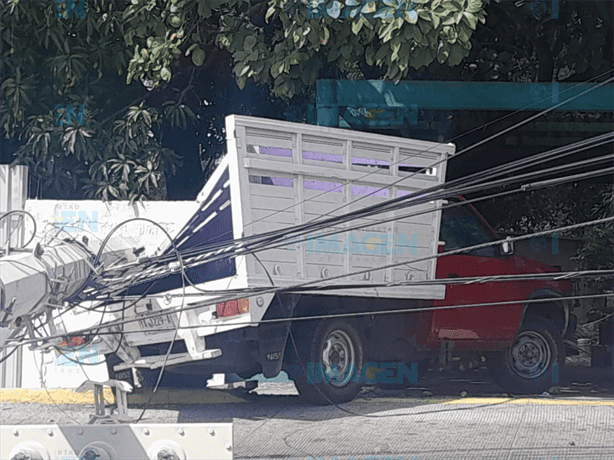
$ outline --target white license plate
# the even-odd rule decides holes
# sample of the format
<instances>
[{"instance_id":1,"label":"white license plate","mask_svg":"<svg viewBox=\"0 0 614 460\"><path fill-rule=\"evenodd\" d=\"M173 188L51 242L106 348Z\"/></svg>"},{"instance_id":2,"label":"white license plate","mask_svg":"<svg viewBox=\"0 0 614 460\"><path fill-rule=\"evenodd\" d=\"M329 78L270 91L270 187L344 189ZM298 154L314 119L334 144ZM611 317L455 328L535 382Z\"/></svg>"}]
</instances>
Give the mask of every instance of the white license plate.
<instances>
[{"instance_id":1,"label":"white license plate","mask_svg":"<svg viewBox=\"0 0 614 460\"><path fill-rule=\"evenodd\" d=\"M172 317L169 315L160 315L158 316L144 315L140 314L142 315L137 315L138 321L136 322L141 330L145 332L145 334L153 334L160 330L170 332L174 331L175 327L176 327Z\"/></svg>"}]
</instances>

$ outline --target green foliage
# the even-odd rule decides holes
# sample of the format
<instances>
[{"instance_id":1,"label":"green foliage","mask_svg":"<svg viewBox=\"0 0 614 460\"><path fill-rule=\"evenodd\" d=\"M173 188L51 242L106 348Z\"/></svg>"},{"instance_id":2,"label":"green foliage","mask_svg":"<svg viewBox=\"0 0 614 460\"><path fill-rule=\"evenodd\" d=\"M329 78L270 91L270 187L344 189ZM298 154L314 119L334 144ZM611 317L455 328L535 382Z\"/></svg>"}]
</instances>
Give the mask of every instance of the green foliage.
<instances>
[{"instance_id":1,"label":"green foliage","mask_svg":"<svg viewBox=\"0 0 614 460\"><path fill-rule=\"evenodd\" d=\"M242 89L248 80L271 85L273 94L289 99L306 87L313 86L325 66L334 65L351 78L363 78L362 67L372 65L384 70L387 78L397 81L406 76L410 68L422 68L435 60L456 66L468 53L473 25L485 20L484 6L480 0L415 0L410 7L396 0L386 0L376 12L374 1L327 2L325 18L314 18L306 1L273 0L254 4L245 1L191 2L176 0L132 0L128 2L86 1L84 19L67 13L56 18L54 2L10 0L1 4L3 69L1 123L3 137L23 140L14 161L30 166L37 197L53 189L55 195L66 196L83 188L88 197L108 199L140 199L164 196L164 176L180 164L177 154L162 147L156 133L162 124L184 128L195 114L183 101L187 88L155 107L145 104L141 88L130 85L137 80L150 92L171 81L179 62L197 67L205 65L209 48L216 45L232 54L236 82ZM58 123L57 106L62 120L67 107L84 108L83 120ZM126 87L118 87L117 76L125 76Z\"/></svg>"},{"instance_id":2,"label":"green foliage","mask_svg":"<svg viewBox=\"0 0 614 460\"><path fill-rule=\"evenodd\" d=\"M349 69L364 65L379 67L385 72L385 78L398 81L407 76L411 68L420 69L435 61L456 67L469 53L472 46L470 40L478 23L485 23L485 3L480 0L413 0L410 6L405 0L385 0L379 4L371 0L324 1L310 2L303 0L272 0L254 5L248 2L222 0L217 2L190 2L168 1L150 11L147 2L135 1L126 11L127 18L148 18L147 25L139 26L155 32L148 39L147 51L136 45L129 67L128 79L151 80L153 89L169 77L165 70L179 49L184 49L194 65L199 66L207 59L202 47L212 42L231 53L234 64L233 70L239 87L243 88L249 79L262 84L270 84L274 95L289 99L304 87L315 84L322 68L331 64L340 69ZM169 17L181 18L175 23L167 21ZM133 24L131 30L138 30L138 22ZM176 27L177 31L171 34L169 27ZM141 33L141 42L146 34Z\"/></svg>"},{"instance_id":3,"label":"green foliage","mask_svg":"<svg viewBox=\"0 0 614 460\"><path fill-rule=\"evenodd\" d=\"M53 185L59 193L87 186L87 196L136 199L163 196L163 177L179 164L178 157L162 148L157 131L162 124L184 128L195 115L183 99L192 82L183 90L168 85L185 68L212 70L220 48L230 55L237 84L242 89L249 80L270 86L273 94L287 100L311 90L318 78L334 69L346 78L362 79L367 71L377 70L382 77L397 82L408 77L410 70L422 69L467 79L527 81L584 78L612 69L612 3L600 2L562 2L559 19L547 14L536 16L529 3L482 0L273 0L250 2L237 0L201 1L163 0L133 0L129 2L85 1L85 17L55 17L55 2L10 0L0 3L3 73L0 127L3 137L23 140L16 161L31 165L37 183L43 190ZM84 123L54 123L54 113L56 106L85 107ZM143 103L143 89L139 82L148 90L167 91L155 104ZM117 84L119 75L127 85Z\"/></svg>"},{"instance_id":4,"label":"green foliage","mask_svg":"<svg viewBox=\"0 0 614 460\"><path fill-rule=\"evenodd\" d=\"M494 3L488 7L488 20L485 25L478 28L474 36L475 45L470 56L465 61L464 70L459 76L466 79L509 81L583 81L611 70L613 66L613 2L558 0L558 9L552 10L556 2L527 1L522 2L506 1Z\"/></svg>"},{"instance_id":5,"label":"green foliage","mask_svg":"<svg viewBox=\"0 0 614 460\"><path fill-rule=\"evenodd\" d=\"M585 243L579 252L576 260L579 260L583 268L590 269L614 269L614 222L611 221L604 224L589 227L583 230L580 234L584 238ZM590 213L591 220L601 219L614 216L614 187L610 185L603 189L598 196L598 200L593 206ZM609 283L609 288L611 291L611 278L608 278Z\"/></svg>"},{"instance_id":6,"label":"green foliage","mask_svg":"<svg viewBox=\"0 0 614 460\"><path fill-rule=\"evenodd\" d=\"M270 0L254 4L235 0L222 0L202 6L202 2L166 2L161 14L175 14L184 19L181 29L187 31L177 46L192 54L193 63L198 66L204 58L203 45L214 43L231 53L238 86L243 88L248 80L270 85L274 95L290 99L305 86L313 85L325 68L349 69L374 67L380 69L384 78L397 82L407 77L411 69L424 69L434 64L456 69L448 72L468 79L519 81L561 81L576 76L591 77L612 68L612 6L603 2L561 2L557 17L553 16L552 7L542 14L537 14L531 3L471 0ZM139 78L152 77L143 67L134 74ZM161 78L152 78L154 86L160 82ZM486 21L486 8L490 17Z\"/></svg>"},{"instance_id":7,"label":"green foliage","mask_svg":"<svg viewBox=\"0 0 614 460\"><path fill-rule=\"evenodd\" d=\"M478 21L485 22L484 6L480 0L441 1L415 0L409 7L405 1L387 0L379 4L370 0L322 1L310 3L298 1L274 0L268 2L267 18L271 27L258 27L239 18L227 18L226 26L218 38L218 43L232 53L235 64L235 73L241 85L250 77L258 82L271 84L274 94L290 99L303 85L314 85L323 66L331 63L340 68L347 68L356 64L379 67L385 72L385 78L398 82L407 76L411 67L417 69L427 66L435 60L452 66L458 65L471 49L470 38ZM242 34L235 31L239 24L242 31L257 40L248 44Z\"/></svg>"},{"instance_id":8,"label":"green foliage","mask_svg":"<svg viewBox=\"0 0 614 460\"><path fill-rule=\"evenodd\" d=\"M137 97L143 89L118 84L118 76L128 72L129 81L138 68L163 81L171 79L170 65L177 56L181 31L154 19L156 2L125 2L87 1L85 18L80 18L75 14L56 17L53 2L26 2L14 0L1 4L3 81L0 87L2 98L1 126L3 138L17 137L23 142L15 154L15 162L28 165L37 197L50 193L56 196L70 196L82 190L91 198L137 200L149 198L162 198L165 194L165 173L172 173L180 163L178 155L161 145L156 133L162 122L186 128L187 119L195 116L179 99L166 101L163 114ZM68 116L72 107L83 115L78 119Z\"/></svg>"},{"instance_id":9,"label":"green foliage","mask_svg":"<svg viewBox=\"0 0 614 460\"><path fill-rule=\"evenodd\" d=\"M479 207L499 231L510 232L530 233L614 216L614 187L610 184L593 184L581 182L555 186L555 189L547 189L535 190L519 196L501 197ZM614 269L614 222L581 228L564 233L562 236L581 238L584 242L573 260L577 260L582 269ZM611 277L597 281L596 285L611 288Z\"/></svg>"}]
</instances>

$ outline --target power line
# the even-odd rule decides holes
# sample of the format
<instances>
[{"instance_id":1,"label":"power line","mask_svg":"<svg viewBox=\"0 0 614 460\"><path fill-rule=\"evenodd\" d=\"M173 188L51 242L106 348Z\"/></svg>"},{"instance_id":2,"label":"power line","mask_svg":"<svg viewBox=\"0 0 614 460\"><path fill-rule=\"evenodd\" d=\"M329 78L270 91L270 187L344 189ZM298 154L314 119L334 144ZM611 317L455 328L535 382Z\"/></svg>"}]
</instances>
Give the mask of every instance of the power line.
<instances>
[{"instance_id":1,"label":"power line","mask_svg":"<svg viewBox=\"0 0 614 460\"><path fill-rule=\"evenodd\" d=\"M595 294L571 296L543 297L532 299L521 299L470 304L421 307L398 309L375 310L321 315L288 317L283 318L265 319L254 321L235 322L231 323L234 326L257 326L263 324L281 323L285 322L323 320L339 318L366 316L374 316L392 314L403 314L423 312L443 310L473 308L480 307L494 307L506 305L540 303L569 301L586 299L605 298L614 297L614 293L607 293L603 294ZM169 332L176 329L183 330L206 328L218 328L220 324L203 324L180 326L177 328L157 329L156 332ZM111 331L99 331L95 335L114 335L119 333ZM31 340L25 340L14 346L24 346L34 341ZM166 311L157 315L157 316L175 313ZM83 331L76 331L70 334L77 335ZM50 336L49 339L57 338L62 336ZM126 320L125 323L132 322L138 320ZM277 290L283 290L282 286Z\"/></svg>"},{"instance_id":2,"label":"power line","mask_svg":"<svg viewBox=\"0 0 614 460\"><path fill-rule=\"evenodd\" d=\"M403 286L412 285L417 286L438 284L453 285L475 284L487 282L525 281L548 280L565 280L589 277L614 275L614 270L591 270L564 272L555 272L520 274L504 275L497 275L421 280L410 280L402 282L395 282L394 286ZM246 288L247 289L223 290L211 290L205 291L210 298L206 301L210 304L218 302L236 299L246 295L256 295L261 293L258 289ZM365 283L358 285L354 284L346 285L319 286L312 288L315 293L327 290L337 290L345 288L374 288L389 287L392 283ZM109 296L100 300L111 301L125 301L133 297L140 300L143 296L125 296L117 297ZM185 293L185 297L195 296L202 297L202 292ZM154 295L147 295L147 298L168 298L164 294ZM79 307L87 311L95 311L96 307ZM169 298L184 296L182 295L174 295ZM262 287L262 291L270 288Z\"/></svg>"},{"instance_id":3,"label":"power line","mask_svg":"<svg viewBox=\"0 0 614 460\"><path fill-rule=\"evenodd\" d=\"M611 142L613 136L611 132L605 134L545 152L484 171L418 191L402 197L394 198L383 203L365 208L373 211L397 202L406 202L424 194L437 190L442 190L450 188L453 184L461 184L465 183L471 179L490 178L496 173L501 175L505 172L511 173L522 165L537 164L543 163L547 158L562 157L564 153L571 154ZM358 213L354 212L343 215L336 218L331 218L321 221L315 223L311 222L302 224L293 228L295 230L301 227L306 228L313 228L317 225L325 225L337 223L339 219ZM233 244L246 243L278 235L281 231L267 232L261 234L234 240ZM228 243L223 243L199 245L191 247L191 250L196 251L205 248L210 251L218 250L228 248ZM577 152L568 152L574 148ZM460 189L458 193L464 193ZM345 205L348 206L354 202Z\"/></svg>"},{"instance_id":4,"label":"power line","mask_svg":"<svg viewBox=\"0 0 614 460\"><path fill-rule=\"evenodd\" d=\"M468 191L478 189L483 190L509 184L522 179L536 177L542 177L546 174L552 174L560 170L568 170L594 163L601 163L614 157L607 155L595 159L591 159L557 167L545 171L539 171L497 181L493 181L486 187L482 185L467 186L463 189L453 189L437 196L431 196L427 195L420 200L416 200L408 205L418 204L417 201L422 202L444 198ZM363 227L406 218L420 214L446 209L446 207L438 207L434 209L411 214L380 219L376 222L372 222L352 227L346 227L342 229L336 229L319 237L343 233ZM573 180L574 181L595 175L601 175L609 173L609 169L602 169L597 171L585 173L579 175L551 180L540 186L551 185L555 183ZM267 250L287 245L287 240L279 243L268 243L258 248L252 249L241 247L241 253L237 251L236 255L244 255L258 251ZM208 258L198 257L198 265L220 259L229 257L228 253L219 253ZM298 236L305 230L296 231L297 227L290 227L279 232L280 236L287 237L289 233ZM532 184L525 184L518 190L504 193L515 193L527 188L539 188L540 182ZM204 248L199 251L192 250L181 252L186 257L212 248ZM395 208L391 206L382 210L378 210L378 213L389 212ZM376 213L367 208L362 215L370 215ZM487 196L469 201L476 201L490 198L493 196ZM138 279L132 280L133 284L138 283ZM185 264L190 265L189 258ZM355 216L348 219L355 220ZM145 273L140 277L147 277Z\"/></svg>"},{"instance_id":5,"label":"power line","mask_svg":"<svg viewBox=\"0 0 614 460\"><path fill-rule=\"evenodd\" d=\"M557 148L528 158L520 160L463 178L418 191L408 195L391 199L379 204L366 207L362 210L349 213L329 219L324 222L301 224L281 230L239 239L233 241L234 246L244 243L253 242L254 245L260 240L281 235L289 231L295 232L304 229L312 229L340 223L348 219L371 215L378 213L388 212L392 206L398 203L410 203L405 206L437 199L438 195L428 195L431 193L442 190L449 190L440 196L446 197L455 194L462 194L474 190L478 180L488 178L490 181L499 174L515 172L521 165L540 164L555 156L558 158L611 142L614 138L614 133L609 133L567 146ZM212 251L224 249L229 247L228 243L218 243L211 245L199 245L182 252L185 256L191 252ZM468 184L475 182L472 189ZM459 186L454 190L452 186ZM163 260L163 256L156 260ZM538 174L544 174L543 170ZM485 189L481 185L480 190Z\"/></svg>"},{"instance_id":6,"label":"power line","mask_svg":"<svg viewBox=\"0 0 614 460\"><path fill-rule=\"evenodd\" d=\"M252 293L260 291L257 289L253 289L249 291L246 292L248 293ZM209 295L210 295L211 291L201 291L203 292ZM109 298L107 298L106 301L109 301ZM189 282L190 282L188 278L187 280ZM461 204L463 203L459 203L457 204ZM62 314L61 312L60 314Z\"/></svg>"},{"instance_id":7,"label":"power line","mask_svg":"<svg viewBox=\"0 0 614 460\"><path fill-rule=\"evenodd\" d=\"M401 206L396 202L401 202L405 200L395 199L397 200L389 200L389 202L372 207L367 208L367 211L363 211L357 215L365 216L380 213L387 212L398 209ZM592 90L602 85L607 83L612 80L614 80L614 78L606 81L586 91L552 107L543 112L542 114L546 113L563 104L568 102L573 99L587 93L587 92ZM329 225L340 222L340 218L335 218L331 221L321 222L316 222L321 229L323 225ZM323 279L319 280L311 281L307 283L300 284L297 286L302 286L304 287L313 283L321 283L330 279ZM587 160L584 162L580 162L574 164L576 165L582 164L585 165L592 161L594 162L603 161L604 156L600 159L594 160ZM181 269L182 279L189 281L184 270L185 268L182 262L181 265ZM586 177L593 173L585 173L580 175L574 176L574 179ZM368 272L385 269L390 267L388 266L384 266L373 269L369 269ZM347 217L349 221L357 219L356 214L351 214ZM111 235L119 226L118 226L108 235L106 239L101 248L105 246L106 243ZM340 278L348 276L352 276L357 273L351 273L349 274L341 275L337 277L333 277L333 279ZM256 250L263 250L270 249L271 247L270 243ZM493 138L492 135L490 138L486 139L475 145L470 147L473 148ZM603 143L611 141L606 137L609 135L604 135L605 136L600 139ZM287 233L278 232L271 235L279 237L287 234ZM449 188L451 183L446 184L442 184L441 189ZM420 200L416 199L408 206L416 205ZM400 265L405 265L409 263L414 263L418 261L413 260L409 262L404 262ZM583 144L582 148L587 147L585 148L591 148L595 146L586 147L588 144L591 140L590 140L585 144ZM404 177L400 180L408 179L407 178L415 176L418 173L415 173L410 176ZM100 255L100 250L94 261L98 262ZM414 194L420 194L424 195L425 190L422 190ZM175 248L177 257L181 257L179 252L175 246ZM501 174L505 171L504 167L503 169L499 169L499 174ZM556 181L560 179L553 179L547 182L549 184L553 183L550 181ZM471 187L465 185L465 190L471 190ZM498 181L495 186L501 186L501 181ZM460 190L464 190L460 186L456 193L460 193ZM244 251L237 255L241 255L249 253ZM286 287L281 290L287 290L293 287ZM328 214L321 216L319 216L316 220L320 219ZM469 148L458 153L460 154L463 153L469 149ZM539 234L534 234L527 237L533 237ZM154 260L154 263L160 263L161 261ZM204 262L200 262L199 264L205 263L210 260L205 260ZM479 181L480 177L478 175L475 179ZM527 119L521 123L528 123ZM400 197L407 201L407 197ZM123 225L130 221L127 221L119 225ZM463 247L463 251L470 250ZM508 169L513 168L512 166L507 166ZM513 127L507 128L507 130L513 129ZM545 186L542 180L541 186ZM592 224L598 221L595 221L587 224ZM201 248L200 250L202 251L207 248ZM536 184L529 184L529 186L533 186ZM314 226L308 228L319 228ZM450 252L444 254L449 256ZM371 172L367 176L372 174L375 172ZM525 175L520 177L527 177L526 173ZM157 225L154 221L149 221L153 223ZM578 225L582 226L586 224L586 223ZM362 271L358 273L365 273L365 271ZM549 232L558 231L556 230L552 230ZM444 194L440 194L440 196L445 196ZM294 206L295 206L300 203L295 203ZM452 192L448 191L448 195ZM441 209L440 207L434 211ZM477 186L475 185L472 187L474 188ZM432 200L434 198L428 197ZM517 164L516 169L519 167ZM227 255L217 256L220 257ZM496 134L500 136L500 133ZM558 169L562 169L559 166ZM401 207L407 207L406 205ZM307 223L311 225L311 222ZM371 226L374 223L370 223ZM339 231L335 232L339 234ZM167 258L168 260L168 256L164 256ZM510 173L509 169L507 172ZM390 185L385 188L392 186ZM432 210L428 212L433 212ZM343 231L348 231L344 229ZM261 238L263 236L258 236ZM169 238L171 237L167 235ZM423 201L426 199L421 200ZM184 289L185 291L185 284ZM569 166L566 167L569 168ZM554 149L557 150L559 149ZM541 183L536 183L539 184ZM354 200L357 201L359 200ZM384 220L379 220L382 221ZM248 225L250 224L245 224ZM293 229L288 229L291 230ZM172 243L172 238L171 241ZM251 251L254 252L256 251ZM185 299L185 294L184 297Z\"/></svg>"},{"instance_id":8,"label":"power line","mask_svg":"<svg viewBox=\"0 0 614 460\"><path fill-rule=\"evenodd\" d=\"M358 271L300 283L289 286L284 286L273 289L270 288L257 291L257 294L274 293L283 292L287 293L303 291L305 287L317 287L321 284L329 281L362 274L417 262L465 252L503 243L504 241L513 242L522 240L551 233L560 233L564 231L591 225L614 221L614 217L606 218L543 231L517 237L509 237L504 240L501 240L474 245L429 256L413 260L409 262L400 262L386 265L375 268ZM150 318L167 315L181 311L187 311L202 308L203 304L197 304L177 309L167 309L148 315ZM105 328L138 321L135 317L121 322L113 321L105 324ZM73 332L73 334L79 334L88 330L81 330ZM394 286L396 283L391 283L387 286ZM213 327L218 327L220 324L214 324ZM234 326L242 323L233 323ZM56 338L51 336L46 339ZM515 303L524 302L521 300ZM610 296L609 293L604 296Z\"/></svg>"},{"instance_id":9,"label":"power line","mask_svg":"<svg viewBox=\"0 0 614 460\"><path fill-rule=\"evenodd\" d=\"M437 199L445 198L469 190L470 192L472 188L466 187L463 189L458 189L449 191L442 195L436 196L428 196L428 195L420 200L414 200L409 206L422 202ZM259 248L255 248L251 250L246 246L242 246L238 247L236 255L244 255L255 250L264 250L286 245L288 240L285 240L273 246L270 242ZM201 255L197 257L200 264L227 257L229 256L228 251L232 249L228 245L225 251L219 251L211 257L206 258ZM295 227L290 227L278 232L279 236L287 238L289 234L299 235L300 226ZM199 250L190 249L187 251L182 251L183 257L189 257L191 253L195 255L200 252L204 252L207 250L212 250L215 248L204 247ZM520 177L531 177L531 176L547 174L552 171L539 171L536 173L531 173ZM574 164L575 166L580 165L584 165L588 162L603 161L604 157L598 159L588 160L585 162L581 162ZM513 182L514 178L497 182L493 185L504 185ZM598 175L605 174L608 170L600 170L595 172L587 173L586 176L593 175ZM577 176L570 178L555 179L560 182L572 180L577 180L582 177ZM345 228L330 232L330 234L347 232L352 229ZM363 212L363 215L370 215L376 213L369 208ZM382 211L376 211L379 213L388 212L394 208L391 207ZM151 261L154 263L158 263L162 262L163 258ZM529 186L536 188L536 184L524 185L525 188ZM123 266L116 269L129 269L129 266ZM143 267L139 265L136 269L142 272ZM570 169L570 165L568 165L560 168ZM349 216L349 220L355 219L355 216ZM485 186L480 186L481 191L485 189ZM408 215L403 216L397 216L397 218L404 218ZM440 208L432 210L427 212L437 211ZM385 222L385 219L380 219L380 222ZM239 242L234 246L240 246ZM490 197L483 197L482 199L486 199ZM478 200L470 200L474 202ZM360 227L352 227L354 229ZM396 220L394 219L386 219L389 220Z\"/></svg>"}]
</instances>

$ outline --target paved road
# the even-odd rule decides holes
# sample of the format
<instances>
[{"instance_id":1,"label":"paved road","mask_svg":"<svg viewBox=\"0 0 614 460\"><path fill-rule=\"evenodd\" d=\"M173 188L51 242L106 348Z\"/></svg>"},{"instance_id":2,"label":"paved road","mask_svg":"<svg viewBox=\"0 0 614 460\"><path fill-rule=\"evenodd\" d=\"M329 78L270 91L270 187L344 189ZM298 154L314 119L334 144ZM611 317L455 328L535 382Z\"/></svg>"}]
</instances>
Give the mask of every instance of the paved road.
<instances>
[{"instance_id":1,"label":"paved road","mask_svg":"<svg viewBox=\"0 0 614 460\"><path fill-rule=\"evenodd\" d=\"M354 401L340 406L314 407L299 402L293 383L264 383L255 394L247 396L244 402L223 404L179 405L156 406L148 409L144 422L167 423L234 422L234 459L278 459L399 460L475 460L614 460L614 397L598 386L577 384L561 388L555 396L536 397L532 399L507 397L495 387L478 379L448 379L445 391L434 382L437 378L431 377L429 385L402 391L367 389ZM68 416L84 424L92 408L88 406L64 405L65 414L53 405L5 403L0 408L2 424L73 423ZM130 414L137 417L142 411L132 407ZM461 391L467 391L468 397L462 398L458 396Z\"/></svg>"},{"instance_id":2,"label":"paved road","mask_svg":"<svg viewBox=\"0 0 614 460\"><path fill-rule=\"evenodd\" d=\"M275 395L261 395L254 401L239 404L160 407L148 410L144 422L169 423L234 422L235 459L331 459L380 460L384 459L427 460L443 459L536 460L610 460L614 459L614 401L588 397L569 399L516 400L503 398L453 399L379 397L358 399L340 407L311 407L300 403L295 396ZM21 405L17 407L2 406L3 424L70 423L55 406ZM63 407L71 417L85 424L90 407ZM130 409L131 416L139 416L140 410Z\"/></svg>"}]
</instances>

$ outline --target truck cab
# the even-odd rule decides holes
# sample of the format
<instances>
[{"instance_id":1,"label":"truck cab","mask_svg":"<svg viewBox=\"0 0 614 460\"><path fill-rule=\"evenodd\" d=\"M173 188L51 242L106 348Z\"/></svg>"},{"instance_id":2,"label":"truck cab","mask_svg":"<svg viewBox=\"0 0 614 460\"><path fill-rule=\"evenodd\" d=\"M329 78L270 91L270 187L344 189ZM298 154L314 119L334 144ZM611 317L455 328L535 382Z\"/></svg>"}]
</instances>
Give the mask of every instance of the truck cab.
<instances>
[{"instance_id":1,"label":"truck cab","mask_svg":"<svg viewBox=\"0 0 614 460\"><path fill-rule=\"evenodd\" d=\"M499 240L495 231L471 204L461 196L450 200L450 206L441 213L440 250L444 254L438 258L436 279L487 277L478 281L447 285L445 299L432 301L435 308L453 305L460 308L434 310L426 343L429 349L437 349L451 344L457 352L481 351L489 356L495 377L508 389L517 392L537 392L552 384L553 365L563 366L564 358L563 337L574 333L569 310L565 302L555 299L571 293L571 285L567 280L559 281L549 279L505 280L497 277L509 275L538 274L558 271L557 269L537 261L514 255L513 245L492 245L470 251L445 255L445 252ZM475 304L484 306L464 307Z\"/></svg>"}]
</instances>

